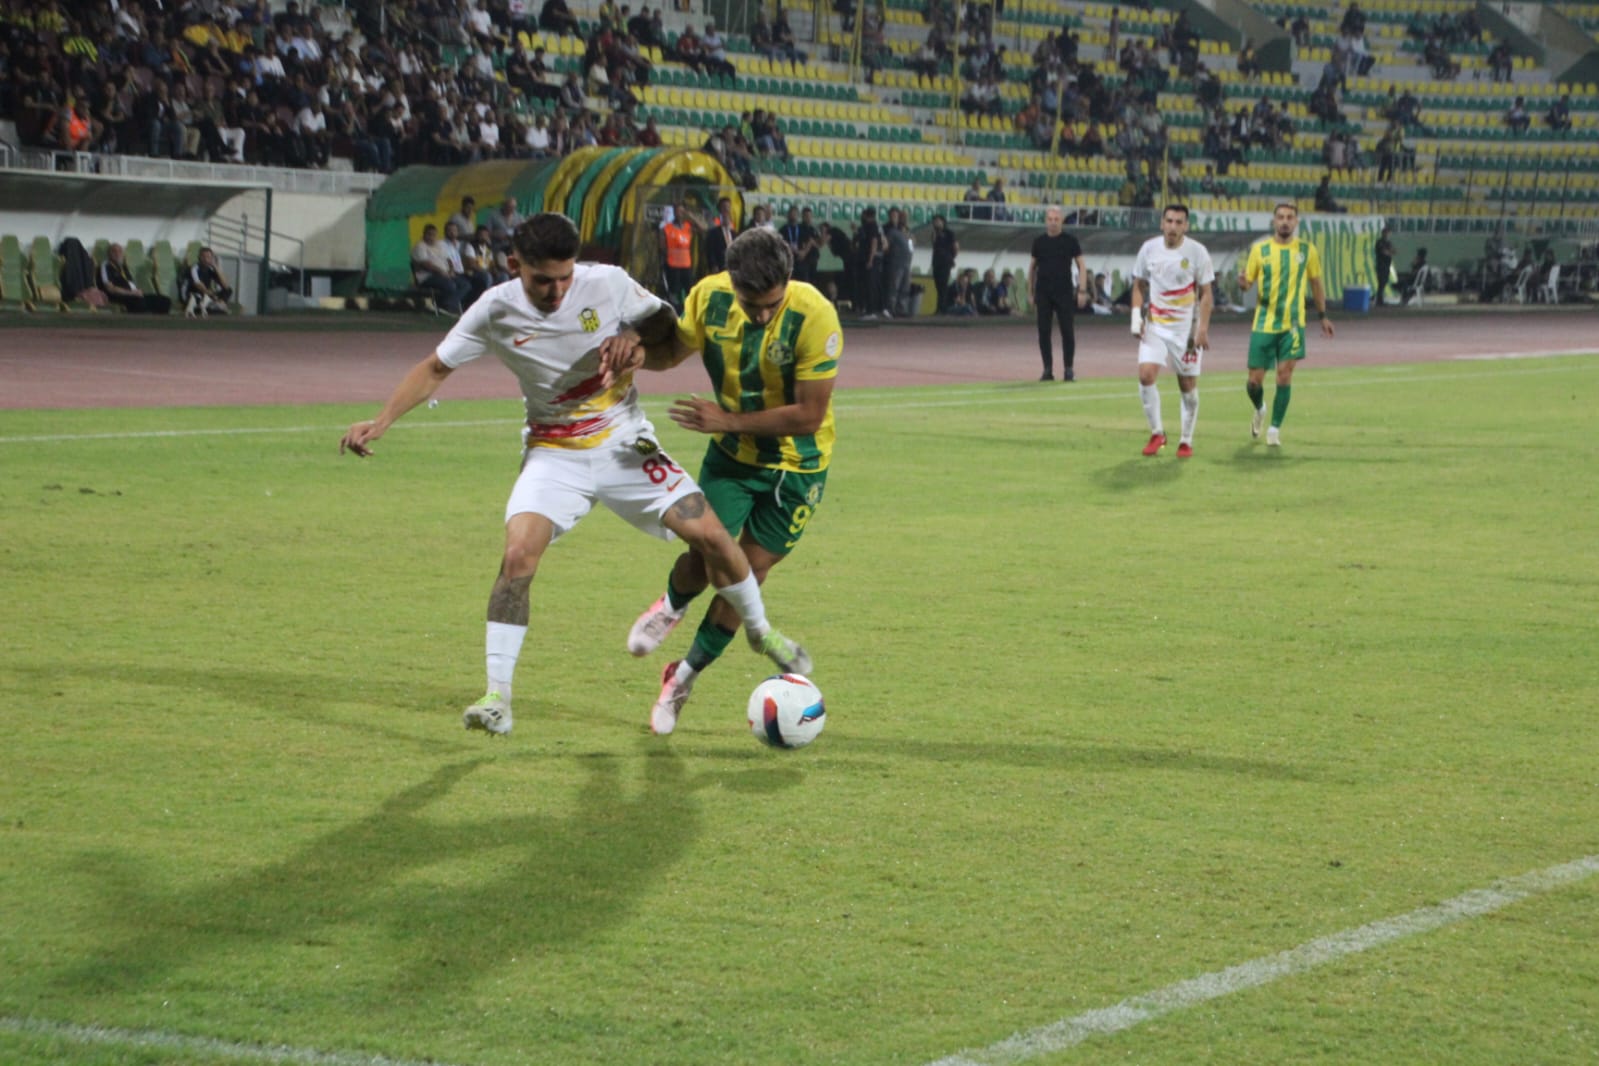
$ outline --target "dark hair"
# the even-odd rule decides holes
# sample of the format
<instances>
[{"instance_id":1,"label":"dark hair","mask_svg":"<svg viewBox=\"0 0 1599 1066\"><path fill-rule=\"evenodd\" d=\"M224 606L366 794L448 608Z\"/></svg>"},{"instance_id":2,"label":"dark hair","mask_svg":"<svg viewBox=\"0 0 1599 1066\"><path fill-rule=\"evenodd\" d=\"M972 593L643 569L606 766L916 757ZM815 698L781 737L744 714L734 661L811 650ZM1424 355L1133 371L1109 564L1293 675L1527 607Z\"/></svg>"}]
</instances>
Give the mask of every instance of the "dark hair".
<instances>
[{"instance_id":1,"label":"dark hair","mask_svg":"<svg viewBox=\"0 0 1599 1066\"><path fill-rule=\"evenodd\" d=\"M1185 218L1189 216L1189 209L1186 204L1176 203L1165 205L1162 213L1173 211L1180 212Z\"/></svg>"},{"instance_id":2,"label":"dark hair","mask_svg":"<svg viewBox=\"0 0 1599 1066\"><path fill-rule=\"evenodd\" d=\"M573 260L577 258L581 242L578 228L566 215L552 212L543 212L532 216L517 227L512 239L512 247L520 261L526 263Z\"/></svg>"},{"instance_id":3,"label":"dark hair","mask_svg":"<svg viewBox=\"0 0 1599 1066\"><path fill-rule=\"evenodd\" d=\"M1298 213L1297 204L1284 201L1276 204L1273 210L1275 214L1276 209L1286 208L1290 209L1297 216Z\"/></svg>"},{"instance_id":4,"label":"dark hair","mask_svg":"<svg viewBox=\"0 0 1599 1066\"><path fill-rule=\"evenodd\" d=\"M762 228L748 230L736 238L727 249L726 264L734 289L742 293L765 293L789 281L793 263L792 250L786 241L773 232Z\"/></svg>"}]
</instances>

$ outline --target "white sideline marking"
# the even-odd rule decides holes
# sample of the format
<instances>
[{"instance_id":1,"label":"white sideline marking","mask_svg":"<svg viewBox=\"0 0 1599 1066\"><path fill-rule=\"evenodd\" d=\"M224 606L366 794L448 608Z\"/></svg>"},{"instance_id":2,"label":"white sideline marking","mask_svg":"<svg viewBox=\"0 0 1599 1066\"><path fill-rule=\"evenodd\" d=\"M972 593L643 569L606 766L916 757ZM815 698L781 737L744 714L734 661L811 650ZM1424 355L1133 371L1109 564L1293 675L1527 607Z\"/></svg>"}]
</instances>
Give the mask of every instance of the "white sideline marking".
<instances>
[{"instance_id":1,"label":"white sideline marking","mask_svg":"<svg viewBox=\"0 0 1599 1066\"><path fill-rule=\"evenodd\" d=\"M1122 402L1128 399L1130 384L1120 379L1095 379L1078 388L1041 389L1026 393L1011 391L985 396L899 401L852 402L846 398L835 402L835 410L847 413L864 413L995 405L1013 407L1026 405L1113 401ZM308 425L273 427L221 427L209 429L132 431L116 433L60 434L0 436L0 445L178 438L197 438L279 434L338 433L348 428L348 424ZM1456 380L1476 380L1502 376L1525 376L1564 372L1566 367L1520 368L1462 374L1436 373L1402 376L1411 366L1393 366L1383 377L1317 382L1316 388L1341 388L1416 382L1432 383ZM395 423L394 430L515 426L520 423L512 419L459 420L426 420L421 418ZM1550 355L1582 355L1590 353L1572 352L1460 358L1527 358ZM1093 390L1096 384L1113 385L1115 391ZM663 405L670 401L664 397L650 397L655 404Z\"/></svg>"},{"instance_id":2,"label":"white sideline marking","mask_svg":"<svg viewBox=\"0 0 1599 1066\"><path fill-rule=\"evenodd\" d=\"M1590 354L1591 350L1548 350L1540 351L1490 353L1469 354L1450 356L1452 360L1471 361L1515 360L1537 358L1580 356Z\"/></svg>"},{"instance_id":3,"label":"white sideline marking","mask_svg":"<svg viewBox=\"0 0 1599 1066\"><path fill-rule=\"evenodd\" d=\"M329 1052L279 1045L269 1046L235 1042L154 1030L136 1030L55 1022L37 1019L0 1016L0 1031L59 1039L70 1043L194 1053L253 1062L307 1066L449 1066L437 1060L420 1061L390 1058L381 1055L344 1052Z\"/></svg>"},{"instance_id":4,"label":"white sideline marking","mask_svg":"<svg viewBox=\"0 0 1599 1066\"><path fill-rule=\"evenodd\" d=\"M1599 873L1599 854L1496 882L1488 888L1474 890L1437 904L1309 941L1297 947L1183 981L1029 1031L1020 1032L986 1048L962 1052L936 1061L930 1066L994 1066L1017 1063L1079 1045L1092 1037L1113 1035L1152 1020L1218 998L1312 970L1338 959L1470 918L1481 917L1532 896L1547 893Z\"/></svg>"}]
</instances>

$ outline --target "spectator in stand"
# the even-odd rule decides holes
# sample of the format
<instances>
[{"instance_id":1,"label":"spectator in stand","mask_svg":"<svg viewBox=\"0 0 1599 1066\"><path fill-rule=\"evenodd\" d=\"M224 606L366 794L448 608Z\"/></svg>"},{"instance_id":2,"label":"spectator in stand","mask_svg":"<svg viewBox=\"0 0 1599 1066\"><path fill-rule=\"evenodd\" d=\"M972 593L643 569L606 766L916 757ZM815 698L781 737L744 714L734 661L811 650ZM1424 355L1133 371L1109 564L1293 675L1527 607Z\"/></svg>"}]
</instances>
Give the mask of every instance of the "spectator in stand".
<instances>
[{"instance_id":1,"label":"spectator in stand","mask_svg":"<svg viewBox=\"0 0 1599 1066\"><path fill-rule=\"evenodd\" d=\"M1247 80L1254 80L1260 76L1261 67L1252 40L1246 38L1238 54L1237 63L1237 69L1240 75Z\"/></svg>"},{"instance_id":2,"label":"spectator in stand","mask_svg":"<svg viewBox=\"0 0 1599 1066\"><path fill-rule=\"evenodd\" d=\"M502 201L497 211L486 222L491 246L496 252L507 252L511 249L514 233L524 220L518 209L517 202L514 197L507 196Z\"/></svg>"},{"instance_id":3,"label":"spectator in stand","mask_svg":"<svg viewBox=\"0 0 1599 1066\"><path fill-rule=\"evenodd\" d=\"M804 65L808 60L807 54L797 48L795 36L784 11L779 8L771 28L773 41L778 57L794 65Z\"/></svg>"},{"instance_id":4,"label":"spectator in stand","mask_svg":"<svg viewBox=\"0 0 1599 1066\"><path fill-rule=\"evenodd\" d=\"M961 272L946 294L943 314L955 316L975 316L978 312L973 282L974 271L971 267Z\"/></svg>"},{"instance_id":5,"label":"spectator in stand","mask_svg":"<svg viewBox=\"0 0 1599 1066\"><path fill-rule=\"evenodd\" d=\"M697 73L703 75L709 73L703 45L691 26L685 26L676 43L674 57L680 62Z\"/></svg>"},{"instance_id":6,"label":"spectator in stand","mask_svg":"<svg viewBox=\"0 0 1599 1066\"><path fill-rule=\"evenodd\" d=\"M1002 176L996 176L986 196L987 201L996 205L1000 205L993 208L993 218L997 221L1010 221L1012 216L1006 207L1002 205L1007 204L1007 197Z\"/></svg>"},{"instance_id":7,"label":"spectator in stand","mask_svg":"<svg viewBox=\"0 0 1599 1066\"><path fill-rule=\"evenodd\" d=\"M855 289L859 302L855 309L866 318L876 318L883 311L884 273L884 254L886 250L886 240L878 223L876 208L868 207L863 210L853 238L851 259L855 278Z\"/></svg>"},{"instance_id":8,"label":"spectator in stand","mask_svg":"<svg viewBox=\"0 0 1599 1066\"><path fill-rule=\"evenodd\" d=\"M331 136L322 102L313 96L299 112L295 119L294 131L299 139L306 162L312 167L321 168L326 166L331 154Z\"/></svg>"},{"instance_id":9,"label":"spectator in stand","mask_svg":"<svg viewBox=\"0 0 1599 1066\"><path fill-rule=\"evenodd\" d=\"M1525 106L1525 97L1518 95L1504 116L1504 124L1514 132L1519 134L1527 132L1531 122L1530 114Z\"/></svg>"},{"instance_id":10,"label":"spectator in stand","mask_svg":"<svg viewBox=\"0 0 1599 1066\"><path fill-rule=\"evenodd\" d=\"M638 135L637 140L638 146L651 148L661 146L662 140L657 125L656 117L652 114L647 120L645 125Z\"/></svg>"},{"instance_id":11,"label":"spectator in stand","mask_svg":"<svg viewBox=\"0 0 1599 1066\"><path fill-rule=\"evenodd\" d=\"M417 286L431 291L440 309L456 315L463 311L462 302L471 290L471 283L456 270L453 250L447 247L435 224L427 224L424 229L422 238L412 250L411 259L414 280Z\"/></svg>"},{"instance_id":12,"label":"spectator in stand","mask_svg":"<svg viewBox=\"0 0 1599 1066\"><path fill-rule=\"evenodd\" d=\"M986 197L980 185L980 177L974 177L963 197L963 204L958 211L959 217L977 220L992 220L992 208L985 206L966 206L986 203Z\"/></svg>"},{"instance_id":13,"label":"spectator in stand","mask_svg":"<svg viewBox=\"0 0 1599 1066\"><path fill-rule=\"evenodd\" d=\"M886 250L884 256L884 317L908 317L914 315L915 309L909 307L911 266L914 249L905 213L900 208L890 208L884 235Z\"/></svg>"},{"instance_id":14,"label":"spectator in stand","mask_svg":"<svg viewBox=\"0 0 1599 1066\"><path fill-rule=\"evenodd\" d=\"M229 313L229 302L233 295L233 290L227 283L217 263L215 254L208 246L200 250L196 263L190 267L181 289L185 292L185 316L190 318Z\"/></svg>"},{"instance_id":15,"label":"spectator in stand","mask_svg":"<svg viewBox=\"0 0 1599 1066\"><path fill-rule=\"evenodd\" d=\"M736 80L736 69L727 57L725 41L717 31L714 20L707 20L703 34L700 40L704 65L708 72L732 81Z\"/></svg>"},{"instance_id":16,"label":"spectator in stand","mask_svg":"<svg viewBox=\"0 0 1599 1066\"><path fill-rule=\"evenodd\" d=\"M462 268L462 275L471 285L463 304L470 306L493 284L500 280L509 280L493 277L493 252L487 226L478 226L472 235L458 242L458 252Z\"/></svg>"},{"instance_id":17,"label":"spectator in stand","mask_svg":"<svg viewBox=\"0 0 1599 1066\"><path fill-rule=\"evenodd\" d=\"M123 245L114 243L108 246L106 259L99 269L97 276L98 287L106 294L108 300L133 313L168 314L171 308L171 301L168 297L155 293L146 294L140 290L127 269Z\"/></svg>"},{"instance_id":18,"label":"spectator in stand","mask_svg":"<svg viewBox=\"0 0 1599 1066\"><path fill-rule=\"evenodd\" d=\"M1493 82L1507 83L1511 81L1513 68L1513 55L1507 42L1501 41L1491 50L1488 61Z\"/></svg>"},{"instance_id":19,"label":"spectator in stand","mask_svg":"<svg viewBox=\"0 0 1599 1066\"><path fill-rule=\"evenodd\" d=\"M1332 213L1346 213L1348 208L1337 203L1330 186L1331 174L1326 172L1322 177L1315 191L1314 198L1314 208L1317 212Z\"/></svg>"},{"instance_id":20,"label":"spectator in stand","mask_svg":"<svg viewBox=\"0 0 1599 1066\"><path fill-rule=\"evenodd\" d=\"M559 91L559 106L569 117L583 114L586 108L586 98L583 87L579 81L577 72L572 71L567 74L566 78Z\"/></svg>"},{"instance_id":21,"label":"spectator in stand","mask_svg":"<svg viewBox=\"0 0 1599 1066\"><path fill-rule=\"evenodd\" d=\"M770 28L765 19L764 15L757 9L754 20L748 26L748 36L751 47L759 55L770 61L777 60L777 52Z\"/></svg>"},{"instance_id":22,"label":"spectator in stand","mask_svg":"<svg viewBox=\"0 0 1599 1066\"><path fill-rule=\"evenodd\" d=\"M1308 48L1311 44L1311 33L1309 19L1302 10L1294 19L1289 29L1292 38L1297 48Z\"/></svg>"},{"instance_id":23,"label":"spectator in stand","mask_svg":"<svg viewBox=\"0 0 1599 1066\"><path fill-rule=\"evenodd\" d=\"M544 0L540 13L539 20L540 29L560 35L577 35L579 31L578 21L571 11L565 0Z\"/></svg>"},{"instance_id":24,"label":"spectator in stand","mask_svg":"<svg viewBox=\"0 0 1599 1066\"><path fill-rule=\"evenodd\" d=\"M1572 127L1570 100L1570 93L1563 93L1560 97L1550 108L1545 116L1545 120L1550 130L1557 133L1569 133Z\"/></svg>"},{"instance_id":25,"label":"spectator in stand","mask_svg":"<svg viewBox=\"0 0 1599 1066\"><path fill-rule=\"evenodd\" d=\"M730 198L724 196L718 199L716 206L717 212L704 237L703 250L707 273L718 273L726 269L726 253L736 234Z\"/></svg>"}]
</instances>

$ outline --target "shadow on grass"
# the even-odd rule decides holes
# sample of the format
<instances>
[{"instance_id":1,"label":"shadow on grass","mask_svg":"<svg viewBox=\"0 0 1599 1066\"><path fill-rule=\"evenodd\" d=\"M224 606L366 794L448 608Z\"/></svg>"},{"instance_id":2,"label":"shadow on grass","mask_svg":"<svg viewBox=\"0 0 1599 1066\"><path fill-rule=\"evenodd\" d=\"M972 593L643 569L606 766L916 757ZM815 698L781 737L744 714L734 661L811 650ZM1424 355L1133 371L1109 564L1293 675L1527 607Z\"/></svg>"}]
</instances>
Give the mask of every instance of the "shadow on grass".
<instances>
[{"instance_id":1,"label":"shadow on grass","mask_svg":"<svg viewBox=\"0 0 1599 1066\"><path fill-rule=\"evenodd\" d=\"M1097 480L1106 487L1113 490L1133 490L1149 486L1166 485L1181 477L1184 465L1192 460L1177 461L1169 451L1155 457L1139 456L1100 470L1096 473Z\"/></svg>"},{"instance_id":2,"label":"shadow on grass","mask_svg":"<svg viewBox=\"0 0 1599 1066\"><path fill-rule=\"evenodd\" d=\"M853 737L830 753L835 761L849 765L853 773L858 767L858 756L887 756L922 759L937 763L1002 765L1009 767L1091 772L1184 771L1228 777L1297 781L1324 780L1326 776L1301 766L1281 762L1243 758L1185 749L1070 744L941 742L915 739L881 739Z\"/></svg>"},{"instance_id":3,"label":"shadow on grass","mask_svg":"<svg viewBox=\"0 0 1599 1066\"><path fill-rule=\"evenodd\" d=\"M278 861L167 893L120 851L79 859L83 879L99 888L106 943L53 977L52 984L62 995L117 995L157 989L199 964L216 978L265 952L280 956L293 949L334 949L331 958L384 959L371 1005L379 1013L398 1001L408 1010L470 989L477 978L520 958L592 939L627 915L701 832L700 808L680 758L660 747L643 752L643 787L624 788L619 771L635 757L593 757L580 762L587 776L567 815L551 815L517 794L508 794L474 821L440 821L428 812L488 758L455 761L400 790L370 814L319 837ZM467 885L428 872L442 863L469 862L480 856ZM382 954L354 945L375 935L389 942ZM347 978L361 982L365 976L354 966Z\"/></svg>"}]
</instances>

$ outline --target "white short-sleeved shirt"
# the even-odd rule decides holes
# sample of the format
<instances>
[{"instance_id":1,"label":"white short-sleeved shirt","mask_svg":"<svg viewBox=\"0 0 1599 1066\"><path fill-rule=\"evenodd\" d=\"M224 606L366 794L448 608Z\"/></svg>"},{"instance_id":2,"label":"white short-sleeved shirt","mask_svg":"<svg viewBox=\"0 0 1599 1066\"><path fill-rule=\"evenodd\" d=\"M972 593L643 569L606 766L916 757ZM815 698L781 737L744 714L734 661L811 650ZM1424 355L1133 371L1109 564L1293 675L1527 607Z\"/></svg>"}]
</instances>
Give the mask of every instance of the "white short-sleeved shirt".
<instances>
[{"instance_id":1,"label":"white short-sleeved shirt","mask_svg":"<svg viewBox=\"0 0 1599 1066\"><path fill-rule=\"evenodd\" d=\"M1159 327L1185 332L1192 321L1200 286L1214 283L1215 275L1211 257L1203 245L1187 236L1176 249L1167 248L1163 237L1154 237L1140 247L1132 272L1133 277L1148 282L1149 304L1146 310L1146 321Z\"/></svg>"},{"instance_id":2,"label":"white short-sleeved shirt","mask_svg":"<svg viewBox=\"0 0 1599 1066\"><path fill-rule=\"evenodd\" d=\"M500 359L519 379L525 400L529 428L527 442L530 447L592 448L616 439L630 444L638 435L654 433L639 406L631 375L624 375L601 389L598 348L603 340L657 312L665 304L617 267L580 262L575 268L572 284L558 310L546 316L532 305L518 277L490 288L465 312L436 350L441 362L453 369L489 353Z\"/></svg>"}]
</instances>

